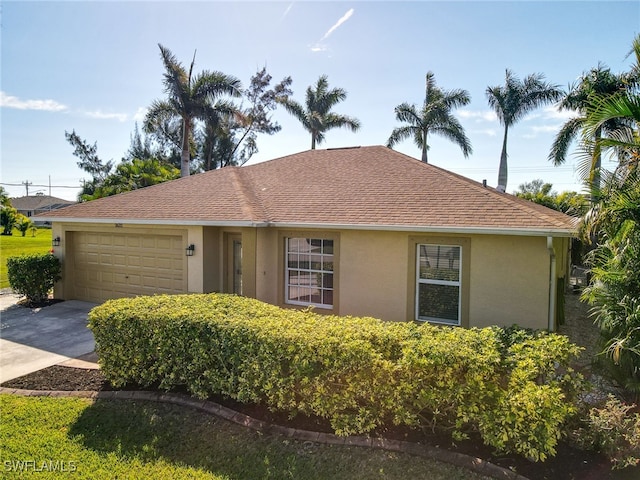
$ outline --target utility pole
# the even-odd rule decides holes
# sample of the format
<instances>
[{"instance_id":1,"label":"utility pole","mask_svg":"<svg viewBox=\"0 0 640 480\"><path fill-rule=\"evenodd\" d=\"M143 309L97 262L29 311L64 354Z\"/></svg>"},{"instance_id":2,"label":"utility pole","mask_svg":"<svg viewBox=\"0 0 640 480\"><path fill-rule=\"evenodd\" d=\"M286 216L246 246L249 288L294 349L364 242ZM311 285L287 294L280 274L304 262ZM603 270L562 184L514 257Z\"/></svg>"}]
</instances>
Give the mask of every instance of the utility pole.
<instances>
[{"instance_id":1,"label":"utility pole","mask_svg":"<svg viewBox=\"0 0 640 480\"><path fill-rule=\"evenodd\" d=\"M21 183L26 186L26 195L28 198L29 194L29 186L33 184L33 182L29 182L27 179L26 181Z\"/></svg>"}]
</instances>

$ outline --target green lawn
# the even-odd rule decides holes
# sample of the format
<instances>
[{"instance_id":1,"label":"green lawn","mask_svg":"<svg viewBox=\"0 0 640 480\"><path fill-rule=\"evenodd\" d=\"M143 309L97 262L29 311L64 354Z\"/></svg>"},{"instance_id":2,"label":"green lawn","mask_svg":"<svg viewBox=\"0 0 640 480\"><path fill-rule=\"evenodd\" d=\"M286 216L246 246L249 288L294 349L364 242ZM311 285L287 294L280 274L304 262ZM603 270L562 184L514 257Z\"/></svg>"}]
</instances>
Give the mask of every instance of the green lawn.
<instances>
[{"instance_id":1,"label":"green lawn","mask_svg":"<svg viewBox=\"0 0 640 480\"><path fill-rule=\"evenodd\" d=\"M110 479L115 478L138 479L154 478L235 480L252 479L387 479L426 478L435 480L478 479L484 478L462 469L409 455L355 447L327 446L292 440L281 436L261 434L212 416L182 407L152 402L33 397L0 395L0 470L14 478L21 467L22 475L43 478L67 477L73 468L75 478Z\"/></svg>"},{"instance_id":2,"label":"green lawn","mask_svg":"<svg viewBox=\"0 0 640 480\"><path fill-rule=\"evenodd\" d=\"M31 232L27 232L25 237L22 237L20 232L14 230L13 235L9 236L0 235L0 288L9 288L9 280L8 282L6 261L8 257L19 256L23 254L38 253L45 253L51 250L51 244L52 234L51 229L42 228L37 230L36 235L33 237Z\"/></svg>"}]
</instances>

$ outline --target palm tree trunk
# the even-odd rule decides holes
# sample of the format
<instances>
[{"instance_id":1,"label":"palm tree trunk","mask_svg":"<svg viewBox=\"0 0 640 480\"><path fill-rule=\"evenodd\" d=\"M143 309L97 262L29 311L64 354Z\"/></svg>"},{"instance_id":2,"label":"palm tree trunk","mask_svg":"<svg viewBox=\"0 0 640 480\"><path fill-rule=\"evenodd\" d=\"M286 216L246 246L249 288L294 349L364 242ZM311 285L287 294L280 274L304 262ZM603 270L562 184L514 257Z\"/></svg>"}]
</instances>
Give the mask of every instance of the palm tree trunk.
<instances>
[{"instance_id":1,"label":"palm tree trunk","mask_svg":"<svg viewBox=\"0 0 640 480\"><path fill-rule=\"evenodd\" d=\"M189 147L190 127L190 118L183 118L183 134L182 143L181 166L181 177L185 177L190 175L190 151Z\"/></svg>"},{"instance_id":2,"label":"palm tree trunk","mask_svg":"<svg viewBox=\"0 0 640 480\"><path fill-rule=\"evenodd\" d=\"M508 127L506 124L505 126L503 143L500 162L499 167L498 184L498 188L503 187L506 192L507 184L508 171L507 162L507 145Z\"/></svg>"},{"instance_id":3,"label":"palm tree trunk","mask_svg":"<svg viewBox=\"0 0 640 480\"><path fill-rule=\"evenodd\" d=\"M316 149L316 136L314 132L312 132L311 135L311 149L314 150Z\"/></svg>"},{"instance_id":4,"label":"palm tree trunk","mask_svg":"<svg viewBox=\"0 0 640 480\"><path fill-rule=\"evenodd\" d=\"M427 138L427 132L423 132L422 156L422 162L427 163L428 163L428 158L427 153L428 149Z\"/></svg>"},{"instance_id":5,"label":"palm tree trunk","mask_svg":"<svg viewBox=\"0 0 640 480\"><path fill-rule=\"evenodd\" d=\"M590 198L593 206L598 201L601 182L601 152L600 143L602 135L602 128L597 128L595 132L595 142L594 144L596 149L595 153L595 157L593 160L592 169L590 175L591 184L590 185Z\"/></svg>"}]
</instances>

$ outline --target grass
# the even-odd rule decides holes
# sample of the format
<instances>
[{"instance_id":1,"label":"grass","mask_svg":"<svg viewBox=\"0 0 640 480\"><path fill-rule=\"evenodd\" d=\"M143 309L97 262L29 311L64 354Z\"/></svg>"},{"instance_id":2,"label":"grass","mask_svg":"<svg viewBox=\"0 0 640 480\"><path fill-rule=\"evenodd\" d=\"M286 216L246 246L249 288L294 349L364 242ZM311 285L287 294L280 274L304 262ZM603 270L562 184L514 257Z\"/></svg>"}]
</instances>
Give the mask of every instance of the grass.
<instances>
[{"instance_id":1,"label":"grass","mask_svg":"<svg viewBox=\"0 0 640 480\"><path fill-rule=\"evenodd\" d=\"M8 288L9 286L6 261L8 257L19 256L24 254L41 253L46 253L51 250L51 246L52 234L51 229L43 228L38 228L34 237L30 231L26 233L25 237L22 237L20 232L14 229L13 236L8 236L0 235L0 288Z\"/></svg>"},{"instance_id":2,"label":"grass","mask_svg":"<svg viewBox=\"0 0 640 480\"><path fill-rule=\"evenodd\" d=\"M311 442L300 442L275 435L260 434L216 417L180 407L155 402L64 398L26 397L0 394L0 462L0 471L15 474L22 466L23 476L36 475L40 478L55 478L69 475L68 470L74 469L76 477L99 479L123 478L132 479L156 478L233 480L250 479L386 479L422 478L454 480L485 478L466 470L406 454L357 447L317 445ZM55 468L66 468L67 472L50 472Z\"/></svg>"}]
</instances>

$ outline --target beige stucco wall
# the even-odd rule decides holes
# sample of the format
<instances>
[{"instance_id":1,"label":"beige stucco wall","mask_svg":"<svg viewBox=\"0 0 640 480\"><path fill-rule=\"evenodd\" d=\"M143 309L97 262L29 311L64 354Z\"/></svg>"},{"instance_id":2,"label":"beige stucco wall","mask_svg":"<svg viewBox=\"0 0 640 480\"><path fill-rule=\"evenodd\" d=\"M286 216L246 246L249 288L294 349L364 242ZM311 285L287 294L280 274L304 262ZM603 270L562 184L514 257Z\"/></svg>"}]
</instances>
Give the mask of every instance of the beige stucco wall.
<instances>
[{"instance_id":1,"label":"beige stucco wall","mask_svg":"<svg viewBox=\"0 0 640 480\"><path fill-rule=\"evenodd\" d=\"M349 230L340 232L340 262L339 266L340 286L340 315L371 316L391 321L403 321L407 319L407 278L409 266L407 261L408 237L407 233L391 232L379 232Z\"/></svg>"},{"instance_id":2,"label":"beige stucco wall","mask_svg":"<svg viewBox=\"0 0 640 480\"><path fill-rule=\"evenodd\" d=\"M343 315L372 316L391 321L405 321L414 319L415 275L415 244L422 243L463 244L463 325L480 327L497 324L510 325L514 323L533 328L548 328L550 258L546 237L487 235L418 234L409 232L344 230L326 231L295 229L211 227L190 226L186 227L69 223L54 222L52 236L61 236L61 246L54 249L63 262L63 280L55 286L55 295L59 298L68 298L67 280L72 277L65 254L72 249L72 231L89 231L110 233L165 234L169 231L183 235L185 246L195 244L195 256L185 258L188 292L229 292L228 281L225 277L229 252L229 239L240 234L242 241L243 294L273 304L284 305L284 238L291 235L310 236L329 236L336 239L335 307L332 313ZM556 254L556 273L558 277L566 276L569 238L556 238L553 243Z\"/></svg>"},{"instance_id":3,"label":"beige stucco wall","mask_svg":"<svg viewBox=\"0 0 640 480\"><path fill-rule=\"evenodd\" d=\"M264 228L257 229L257 249L255 253L256 273L256 298L263 301L273 304L279 304L278 294L280 277L279 272L285 266L279 263L278 231L276 229Z\"/></svg>"},{"instance_id":4,"label":"beige stucco wall","mask_svg":"<svg viewBox=\"0 0 640 480\"><path fill-rule=\"evenodd\" d=\"M550 255L546 245L546 237L540 237L477 235L472 238L471 278L470 283L470 325L481 327L498 324L509 325L514 323L524 327L537 328L546 328L548 324Z\"/></svg>"},{"instance_id":5,"label":"beige stucco wall","mask_svg":"<svg viewBox=\"0 0 640 480\"><path fill-rule=\"evenodd\" d=\"M468 245L463 262L468 267L469 275L463 299L468 310L463 313L463 325L480 327L499 324L510 325L514 323L533 328L548 328L550 257L545 237L482 235L463 235L415 234L406 232L342 230L332 233L339 241L339 259L336 282L339 286L339 299L333 312L342 315L367 315L391 321L403 321L414 319L415 269L410 265L415 257L415 240L450 244L457 241ZM283 237L290 235L313 236L314 230L292 230L258 229L256 260L256 297L266 302L283 305ZM562 248L568 245L567 239L559 239L553 243L562 258ZM565 267L558 267L559 274ZM557 264L564 265L559 258Z\"/></svg>"}]
</instances>

